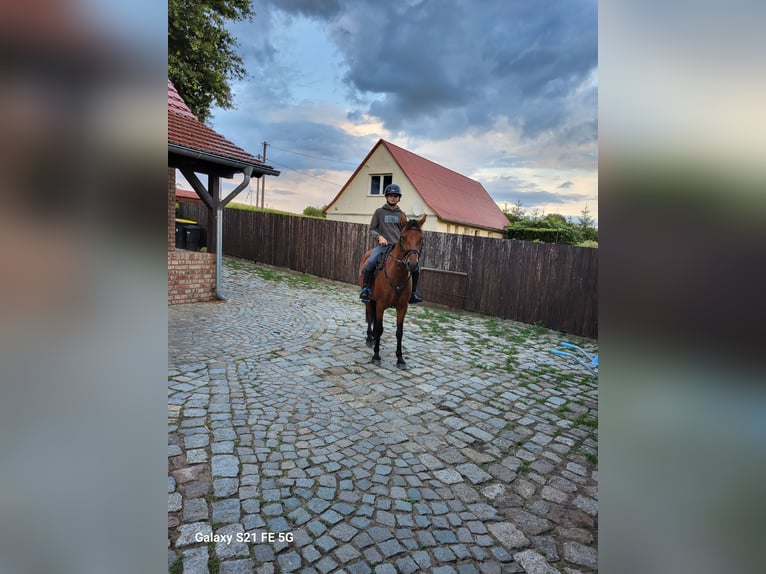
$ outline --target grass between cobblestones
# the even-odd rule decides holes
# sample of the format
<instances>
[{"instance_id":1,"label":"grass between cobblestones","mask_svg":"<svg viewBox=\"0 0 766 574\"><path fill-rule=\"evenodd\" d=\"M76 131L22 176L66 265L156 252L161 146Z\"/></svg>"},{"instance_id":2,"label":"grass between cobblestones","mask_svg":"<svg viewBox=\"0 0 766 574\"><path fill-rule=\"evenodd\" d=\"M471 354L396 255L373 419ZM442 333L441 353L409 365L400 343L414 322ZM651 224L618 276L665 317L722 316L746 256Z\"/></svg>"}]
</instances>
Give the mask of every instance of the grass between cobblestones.
<instances>
[{"instance_id":1,"label":"grass between cobblestones","mask_svg":"<svg viewBox=\"0 0 766 574\"><path fill-rule=\"evenodd\" d=\"M598 458L595 454L586 452L584 451L577 451L576 454L579 454L584 457L590 462L595 465L599 464L598 463Z\"/></svg>"},{"instance_id":2,"label":"grass between cobblestones","mask_svg":"<svg viewBox=\"0 0 766 574\"><path fill-rule=\"evenodd\" d=\"M209 556L208 561L208 570L209 574L219 574L220 570L220 560L217 556L215 552L215 543L211 542L208 545ZM216 530L216 525L213 525L213 529Z\"/></svg>"},{"instance_id":3,"label":"grass between cobblestones","mask_svg":"<svg viewBox=\"0 0 766 574\"><path fill-rule=\"evenodd\" d=\"M586 340L561 332L552 331L538 322L533 325L528 325L511 321L506 321L493 317L482 317L483 325L479 328L466 326L460 323L467 313L423 306L410 307L410 313L418 322L417 327L423 332L450 343L462 342L472 356L477 356L471 366L482 371L515 371L519 366L519 348L533 346L554 346L560 340L582 346L588 344ZM267 281L282 282L289 286L304 289L320 288L325 283L320 279L307 274L260 265L247 261L226 257L223 264L230 269L247 271ZM489 344L504 344L504 362L499 364L484 360L484 352ZM574 382L570 374L558 372L554 367L539 367L532 375L540 376L547 375L557 378L557 382ZM584 375L586 384L596 378L591 375ZM553 337L554 333L558 334L558 340Z\"/></svg>"},{"instance_id":4,"label":"grass between cobblestones","mask_svg":"<svg viewBox=\"0 0 766 574\"><path fill-rule=\"evenodd\" d=\"M440 417L452 420L480 407L484 417L468 433L476 433L478 440L458 431L453 433L472 445L463 449L475 470L495 475L496 483L510 480L494 473L509 454L516 452L519 458L513 477L522 489L539 488L536 484L547 472L541 463L563 465L569 460L581 465L599 465L596 446L598 438L597 400L593 386L598 377L550 356L549 350L563 340L588 348L593 342L550 330L541 325L527 325L495 318L425 306L410 307L407 330L414 334L412 348L421 349L425 357L458 357L457 363L464 366L465 385L475 385L473 394L467 393L455 382L444 386L444 391L436 392L436 383L428 379L420 395L415 392L411 397L383 384L370 402L369 409L415 408L412 398L434 390L433 409L427 416L430 420ZM317 289L345 297L346 286L307 275L227 258L223 262L230 270L245 271L264 281L274 281L298 289ZM368 366L351 364L333 365L319 355L309 365L330 384L325 390L355 401L362 401L351 375L368 372ZM503 431L517 431L517 437L504 439L527 444L539 450L510 450L485 439L481 421L491 416ZM282 472L289 468L279 449L267 441L259 447L258 456L281 461ZM208 543L208 571L216 574L229 563L221 565L214 543ZM290 351L265 349L258 361L283 361ZM190 368L176 378L184 393L192 391L186 383L190 375L209 368L201 364L197 370ZM572 449L557 450L547 459L536 455L545 441ZM231 355L235 371L251 369L251 357ZM252 436L242 441L239 435L233 440L235 453L242 448L252 457ZM183 574L183 555L179 553L168 569L171 574ZM179 406L169 417L178 429L186 419ZM410 505L423 504L423 500L402 492L396 498ZM361 556L344 565L366 564L373 569L380 562ZM306 460L315 468L328 462L325 456L317 457L306 454ZM563 573L568 564L557 556L548 564ZM228 497L209 493L202 496L209 506ZM202 426L209 431L222 423L208 416ZM303 407L299 420L320 413ZM434 547L419 540L418 551L430 552ZM532 429L546 427L536 444ZM487 501L491 503L499 495L487 488ZM251 552L252 563L256 569L264 564ZM214 533L227 524L216 522L211 524ZM243 462L237 465L238 477L243 475ZM389 507L377 506L383 515ZM424 369L415 364L412 373ZM412 432L418 433L420 427L411 426ZM536 514L542 506L538 505L532 507ZM450 449L449 457L455 456L455 449ZM401 467L410 465L409 457ZM190 425L196 414L190 413ZM336 464L331 474L341 467ZM593 496L588 490L583 496ZM261 500L257 495L249 500ZM565 512L576 512L570 507Z\"/></svg>"},{"instance_id":5,"label":"grass between cobblestones","mask_svg":"<svg viewBox=\"0 0 766 574\"><path fill-rule=\"evenodd\" d=\"M318 279L308 274L291 271L285 272L274 268L261 266L256 266L251 263L229 258L225 258L223 264L229 268L233 269L246 270L253 273L264 280L271 281L283 282L292 287L307 289L316 288L320 283Z\"/></svg>"},{"instance_id":6,"label":"grass between cobblestones","mask_svg":"<svg viewBox=\"0 0 766 574\"><path fill-rule=\"evenodd\" d=\"M521 360L519 348L555 346L555 341L552 337L553 332L540 324L526 325L510 322L502 322L495 317L484 320L484 329L462 326L458 323L463 317L458 313L423 307L416 309L418 322L422 330L444 341L454 343L460 340L470 356L472 368L482 372L518 372ZM542 365L526 373L534 378L542 377L547 380L553 379L555 385L578 383L589 384L596 378L587 374L577 378L569 373L560 371L556 367ZM502 362L491 361L486 355L487 347L503 344ZM561 338L573 344L583 345L585 341L558 332ZM518 384L529 389L530 382L522 381Z\"/></svg>"}]
</instances>

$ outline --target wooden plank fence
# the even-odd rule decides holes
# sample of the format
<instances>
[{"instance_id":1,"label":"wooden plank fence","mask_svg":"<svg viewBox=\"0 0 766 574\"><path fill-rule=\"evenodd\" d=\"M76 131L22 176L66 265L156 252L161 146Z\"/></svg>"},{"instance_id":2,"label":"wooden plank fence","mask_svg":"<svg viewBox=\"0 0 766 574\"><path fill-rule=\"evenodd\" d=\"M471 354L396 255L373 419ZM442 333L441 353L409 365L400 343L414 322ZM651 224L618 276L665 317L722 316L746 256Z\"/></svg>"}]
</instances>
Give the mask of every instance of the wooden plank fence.
<instances>
[{"instance_id":1,"label":"wooden plank fence","mask_svg":"<svg viewBox=\"0 0 766 574\"><path fill-rule=\"evenodd\" d=\"M598 338L598 249L431 232L425 232L420 287L426 301L531 324L539 323L549 328L589 338ZM363 253L374 245L365 225L225 208L223 226L223 252L231 256L294 270L347 283L357 284L358 267ZM182 203L181 217L198 221L205 227L207 219L206 206Z\"/></svg>"}]
</instances>

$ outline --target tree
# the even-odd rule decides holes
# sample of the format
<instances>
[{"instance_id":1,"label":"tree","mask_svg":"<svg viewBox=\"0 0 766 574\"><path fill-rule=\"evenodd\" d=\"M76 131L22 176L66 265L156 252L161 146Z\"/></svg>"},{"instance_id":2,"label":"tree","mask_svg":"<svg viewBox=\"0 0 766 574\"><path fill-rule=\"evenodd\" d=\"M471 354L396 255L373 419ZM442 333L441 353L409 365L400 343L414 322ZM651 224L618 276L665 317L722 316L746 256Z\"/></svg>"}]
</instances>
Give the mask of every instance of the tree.
<instances>
[{"instance_id":1,"label":"tree","mask_svg":"<svg viewBox=\"0 0 766 574\"><path fill-rule=\"evenodd\" d=\"M522 205L522 203L519 199L510 211L507 210L507 206L504 212L507 218L511 223L523 220L525 218L526 214L525 210Z\"/></svg>"},{"instance_id":2,"label":"tree","mask_svg":"<svg viewBox=\"0 0 766 574\"><path fill-rule=\"evenodd\" d=\"M552 213L545 216L543 220L548 226L553 227L559 227L567 225L567 220L565 216L556 213Z\"/></svg>"},{"instance_id":3,"label":"tree","mask_svg":"<svg viewBox=\"0 0 766 574\"><path fill-rule=\"evenodd\" d=\"M579 226L583 229L594 227L593 226L595 222L594 220L590 215L590 211L586 203L586 205L581 212L579 219Z\"/></svg>"},{"instance_id":4,"label":"tree","mask_svg":"<svg viewBox=\"0 0 766 574\"><path fill-rule=\"evenodd\" d=\"M233 101L229 81L244 78L246 72L242 57L237 51L238 43L226 28L226 21L253 20L252 0L168 0L168 75L179 93L194 114L203 122L209 119L213 103L222 108L233 108Z\"/></svg>"},{"instance_id":5,"label":"tree","mask_svg":"<svg viewBox=\"0 0 766 574\"><path fill-rule=\"evenodd\" d=\"M584 241L594 242L598 242L598 229L594 227L595 221L591 216L587 203L580 214L579 221L579 229L581 232Z\"/></svg>"}]
</instances>

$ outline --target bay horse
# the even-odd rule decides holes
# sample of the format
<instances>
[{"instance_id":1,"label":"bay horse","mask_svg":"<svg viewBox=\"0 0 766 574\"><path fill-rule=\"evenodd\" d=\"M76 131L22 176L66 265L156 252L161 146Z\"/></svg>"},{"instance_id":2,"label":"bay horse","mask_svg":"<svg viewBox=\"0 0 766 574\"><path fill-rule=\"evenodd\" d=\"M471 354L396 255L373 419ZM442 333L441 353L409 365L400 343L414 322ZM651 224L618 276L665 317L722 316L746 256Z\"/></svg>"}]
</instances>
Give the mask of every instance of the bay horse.
<instances>
[{"instance_id":1,"label":"bay horse","mask_svg":"<svg viewBox=\"0 0 766 574\"><path fill-rule=\"evenodd\" d=\"M367 334L366 342L368 347L375 347L371 363L380 366L381 360L379 352L380 340L383 330L383 318L385 309L396 308L397 367L403 370L407 367L402 355L402 344L403 326L412 290L411 273L417 268L422 247L422 227L426 219L426 214L418 220L407 220L406 215L400 211L401 234L398 241L386 254L383 268L374 279L371 288L371 301L365 304L366 308ZM362 271L373 250L369 250L364 254L360 267L360 288L363 283Z\"/></svg>"}]
</instances>

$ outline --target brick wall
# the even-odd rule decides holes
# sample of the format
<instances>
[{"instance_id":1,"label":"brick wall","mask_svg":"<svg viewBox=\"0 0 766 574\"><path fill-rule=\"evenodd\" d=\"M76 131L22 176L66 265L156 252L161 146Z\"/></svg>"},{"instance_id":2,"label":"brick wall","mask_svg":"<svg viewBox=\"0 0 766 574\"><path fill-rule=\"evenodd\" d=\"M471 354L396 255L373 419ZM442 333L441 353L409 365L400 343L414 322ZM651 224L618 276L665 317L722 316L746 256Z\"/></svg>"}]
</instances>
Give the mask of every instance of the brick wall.
<instances>
[{"instance_id":1,"label":"brick wall","mask_svg":"<svg viewBox=\"0 0 766 574\"><path fill-rule=\"evenodd\" d=\"M216 299L216 259L214 253L207 253L177 250L175 246L175 169L169 167L168 172L168 304L174 304L210 301Z\"/></svg>"},{"instance_id":2,"label":"brick wall","mask_svg":"<svg viewBox=\"0 0 766 574\"><path fill-rule=\"evenodd\" d=\"M168 253L168 304L174 304L210 301L216 298L215 288L216 284L216 263L215 254L177 250Z\"/></svg>"}]
</instances>

